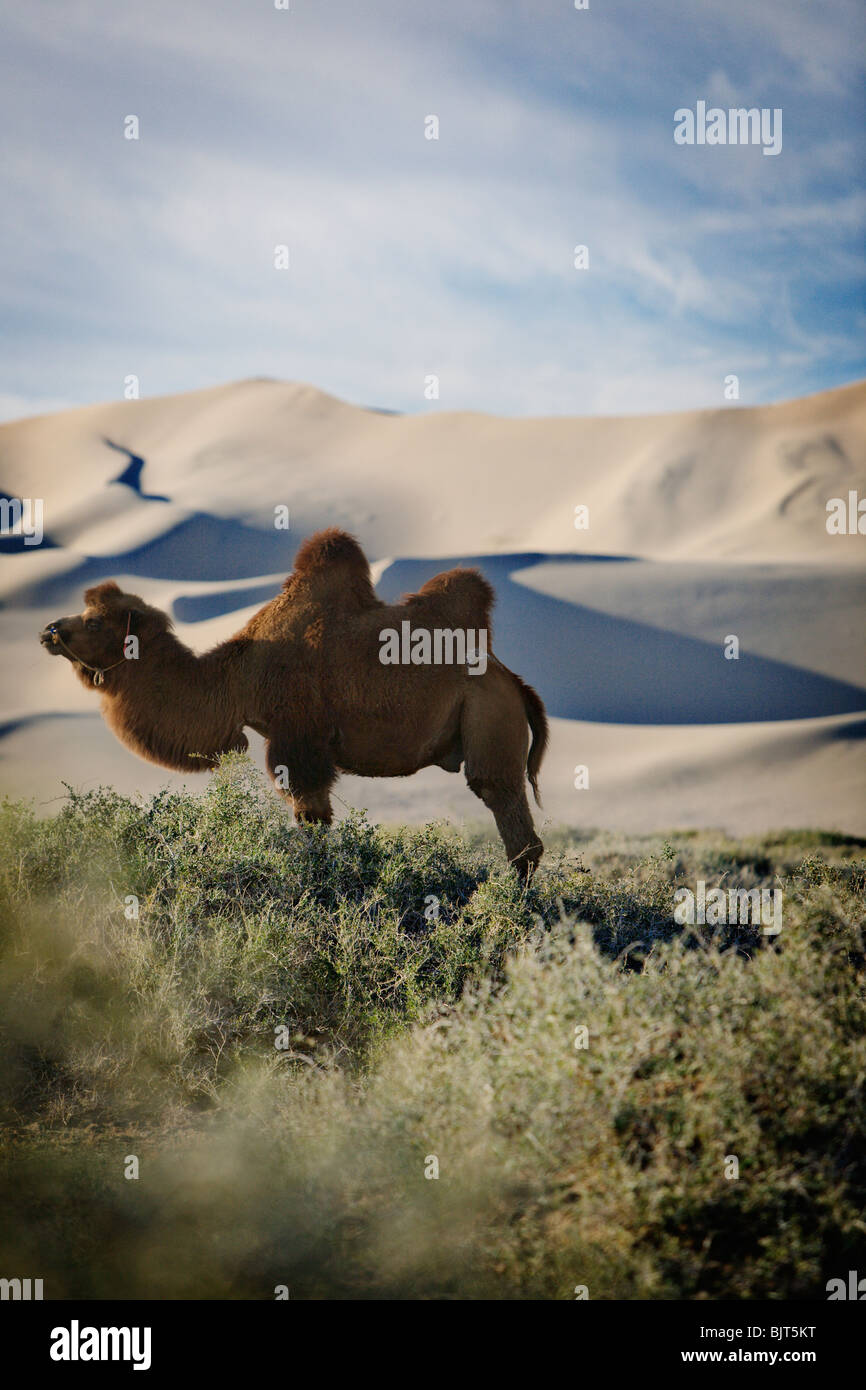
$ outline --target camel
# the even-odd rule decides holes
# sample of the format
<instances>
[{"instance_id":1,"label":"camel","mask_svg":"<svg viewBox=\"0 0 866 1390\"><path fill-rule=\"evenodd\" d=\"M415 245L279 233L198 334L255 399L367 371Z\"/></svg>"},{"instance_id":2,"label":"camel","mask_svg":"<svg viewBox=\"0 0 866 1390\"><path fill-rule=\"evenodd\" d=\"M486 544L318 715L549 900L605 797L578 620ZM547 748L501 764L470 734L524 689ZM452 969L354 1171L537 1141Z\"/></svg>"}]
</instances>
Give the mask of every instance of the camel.
<instances>
[{"instance_id":1,"label":"camel","mask_svg":"<svg viewBox=\"0 0 866 1390\"><path fill-rule=\"evenodd\" d=\"M487 650L494 591L477 570L460 567L438 575L397 604L387 605L376 596L367 560L355 537L333 527L304 541L279 595L261 608L237 634L198 656L175 637L169 616L109 580L86 590L82 614L58 619L43 630L39 639L49 654L66 656L84 686L101 694L101 714L119 740L144 759L184 772L211 769L226 750L247 750L246 727L265 737L268 772L300 822L331 824L331 788L339 772L369 777L407 776L430 765L465 774L468 785L492 812L509 861L527 883L544 852L533 825L525 787L527 777L539 805L538 776L549 733L544 706L538 694ZM441 647L440 635L476 634L474 650ZM411 635L412 647L386 661L385 651L394 634Z\"/></svg>"}]
</instances>

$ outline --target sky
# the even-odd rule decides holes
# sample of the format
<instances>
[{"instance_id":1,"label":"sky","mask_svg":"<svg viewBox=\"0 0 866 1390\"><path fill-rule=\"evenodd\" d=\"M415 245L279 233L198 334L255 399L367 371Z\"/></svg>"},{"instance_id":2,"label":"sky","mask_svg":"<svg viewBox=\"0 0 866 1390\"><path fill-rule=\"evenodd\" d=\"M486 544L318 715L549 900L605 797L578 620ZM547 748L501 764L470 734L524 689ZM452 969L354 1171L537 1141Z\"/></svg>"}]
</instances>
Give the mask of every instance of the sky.
<instances>
[{"instance_id":1,"label":"sky","mask_svg":"<svg viewBox=\"0 0 866 1390\"><path fill-rule=\"evenodd\" d=\"M790 398L866 377L864 64L866 11L860 0L595 0L580 11L569 0L299 0L277 10L274 0L27 0L3 0L0 108L4 203L0 241L0 418L120 398L131 375L146 397L261 376L303 381L357 404L412 412L471 409L512 416L622 414L734 405L725 378L736 375L741 406ZM674 142L675 111L717 106L782 110L782 150L768 157L758 145L681 145ZM139 140L124 138L129 115L138 117ZM288 247L288 269L274 265L277 246ZM438 118L438 140L424 138L430 115ZM588 247L588 267L573 265L578 245Z\"/></svg>"}]
</instances>

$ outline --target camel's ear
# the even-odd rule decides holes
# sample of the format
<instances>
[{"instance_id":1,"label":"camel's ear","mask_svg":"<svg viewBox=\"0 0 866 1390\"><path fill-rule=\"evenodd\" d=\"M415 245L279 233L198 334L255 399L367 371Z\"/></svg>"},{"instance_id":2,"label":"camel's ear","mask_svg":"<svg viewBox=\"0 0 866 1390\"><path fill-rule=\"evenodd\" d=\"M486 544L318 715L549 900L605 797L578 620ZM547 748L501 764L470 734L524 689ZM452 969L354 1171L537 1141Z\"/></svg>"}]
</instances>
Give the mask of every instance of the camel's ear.
<instances>
[{"instance_id":1,"label":"camel's ear","mask_svg":"<svg viewBox=\"0 0 866 1390\"><path fill-rule=\"evenodd\" d=\"M122 592L118 584L112 580L104 582L85 591L84 596L85 605L89 606L95 605L104 600L111 594L119 594Z\"/></svg>"},{"instance_id":2,"label":"camel's ear","mask_svg":"<svg viewBox=\"0 0 866 1390\"><path fill-rule=\"evenodd\" d=\"M136 619L136 627L139 631L142 623L147 623L150 629L166 631L170 630L172 626L169 616L160 610L152 607L139 597L134 595L124 595L124 602L120 611L122 618L129 621Z\"/></svg>"}]
</instances>

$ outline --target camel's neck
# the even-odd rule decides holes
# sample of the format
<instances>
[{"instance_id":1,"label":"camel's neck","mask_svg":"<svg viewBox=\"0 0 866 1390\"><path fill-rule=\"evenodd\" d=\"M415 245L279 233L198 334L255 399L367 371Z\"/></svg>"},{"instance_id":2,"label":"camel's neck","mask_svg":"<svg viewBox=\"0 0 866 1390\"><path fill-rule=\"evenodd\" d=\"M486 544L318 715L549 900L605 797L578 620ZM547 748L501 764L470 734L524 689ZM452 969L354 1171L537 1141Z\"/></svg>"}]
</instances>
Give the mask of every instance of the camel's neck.
<instances>
[{"instance_id":1,"label":"camel's neck","mask_svg":"<svg viewBox=\"0 0 866 1390\"><path fill-rule=\"evenodd\" d=\"M203 771L214 765L217 754L247 745L241 732L244 716L234 675L238 656L234 643L226 643L203 656L196 656L170 633L163 633L143 643L139 659L121 663L106 679L102 708L106 721L120 740L140 756L167 767L187 771Z\"/></svg>"}]
</instances>

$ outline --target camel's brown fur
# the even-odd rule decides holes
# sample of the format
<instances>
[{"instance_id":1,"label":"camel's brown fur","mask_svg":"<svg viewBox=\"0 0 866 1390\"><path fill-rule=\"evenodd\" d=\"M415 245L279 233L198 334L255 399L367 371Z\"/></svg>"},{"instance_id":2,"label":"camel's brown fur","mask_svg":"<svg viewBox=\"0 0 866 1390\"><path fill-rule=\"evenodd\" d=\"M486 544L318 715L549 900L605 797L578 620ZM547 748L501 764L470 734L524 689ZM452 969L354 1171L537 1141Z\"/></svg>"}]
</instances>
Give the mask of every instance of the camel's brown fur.
<instances>
[{"instance_id":1,"label":"camel's brown fur","mask_svg":"<svg viewBox=\"0 0 866 1390\"><path fill-rule=\"evenodd\" d=\"M339 771L365 776L405 776L432 764L457 772L463 763L468 784L493 813L508 856L525 879L543 854L525 795L527 775L538 799L537 778L547 739L547 720L539 695L488 652L486 672L470 676L465 665L382 665L380 632L409 619L413 628L486 629L489 636L493 591L478 571L458 568L436 576L400 604L386 605L375 596L367 561L354 538L334 528L314 535L303 544L281 593L257 612L240 632L204 655L195 655L174 636L168 616L108 581L86 591L83 614L60 619L40 635L48 650L68 656L83 684L94 689L101 671L102 714L117 737L142 758L188 772L213 766L221 752L247 748L245 725L266 737L268 769L301 820L331 823L330 789ZM123 659L126 632L138 639L139 659ZM533 734L527 759L527 723Z\"/></svg>"}]
</instances>

